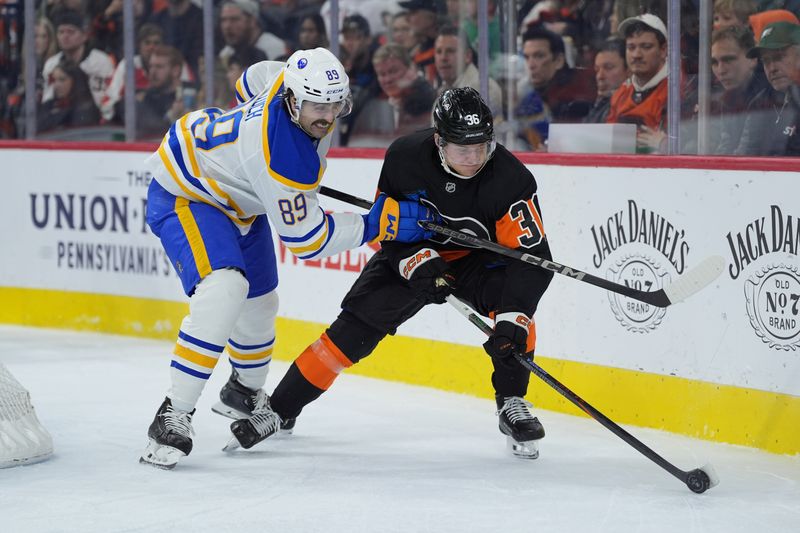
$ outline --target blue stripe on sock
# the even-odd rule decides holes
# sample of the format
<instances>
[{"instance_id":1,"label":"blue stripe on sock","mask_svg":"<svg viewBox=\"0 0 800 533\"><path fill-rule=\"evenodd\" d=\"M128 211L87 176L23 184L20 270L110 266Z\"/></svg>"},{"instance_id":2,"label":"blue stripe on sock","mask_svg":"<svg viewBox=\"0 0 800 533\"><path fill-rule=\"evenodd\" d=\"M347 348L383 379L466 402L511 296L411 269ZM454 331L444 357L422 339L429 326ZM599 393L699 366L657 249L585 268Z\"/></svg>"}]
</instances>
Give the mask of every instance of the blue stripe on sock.
<instances>
[{"instance_id":1,"label":"blue stripe on sock","mask_svg":"<svg viewBox=\"0 0 800 533\"><path fill-rule=\"evenodd\" d=\"M270 361L262 362L264 363L252 364L241 364L237 363L230 359L230 363L232 367L243 369L249 369L262 367L267 365L271 362Z\"/></svg>"},{"instance_id":2,"label":"blue stripe on sock","mask_svg":"<svg viewBox=\"0 0 800 533\"><path fill-rule=\"evenodd\" d=\"M203 348L221 354L225 346L220 346L209 343L193 337L189 335L184 332L179 330L179 338Z\"/></svg>"},{"instance_id":3,"label":"blue stripe on sock","mask_svg":"<svg viewBox=\"0 0 800 533\"><path fill-rule=\"evenodd\" d=\"M194 377L199 378L204 380L208 380L211 374L206 374L187 367L173 360L170 366L190 375Z\"/></svg>"},{"instance_id":4,"label":"blue stripe on sock","mask_svg":"<svg viewBox=\"0 0 800 533\"><path fill-rule=\"evenodd\" d=\"M253 345L245 345L237 343L231 339L228 340L229 344L235 348L242 350L249 350L263 348L270 346L274 343L275 339L274 338L269 341L265 343L261 344Z\"/></svg>"}]
</instances>

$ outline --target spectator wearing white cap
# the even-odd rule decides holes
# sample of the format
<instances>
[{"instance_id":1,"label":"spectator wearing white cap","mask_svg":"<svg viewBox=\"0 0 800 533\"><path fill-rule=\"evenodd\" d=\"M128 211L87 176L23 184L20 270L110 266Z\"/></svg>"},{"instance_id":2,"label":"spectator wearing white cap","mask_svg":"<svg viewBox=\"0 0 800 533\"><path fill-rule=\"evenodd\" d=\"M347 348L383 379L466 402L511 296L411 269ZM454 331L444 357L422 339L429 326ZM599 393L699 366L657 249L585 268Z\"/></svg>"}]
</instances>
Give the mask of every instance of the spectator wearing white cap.
<instances>
[{"instance_id":1,"label":"spectator wearing white cap","mask_svg":"<svg viewBox=\"0 0 800 533\"><path fill-rule=\"evenodd\" d=\"M650 14L644 14L626 19L619 26L618 31L625 41L626 51L626 61L632 76L612 95L607 123L633 123L638 126L637 139L637 151L647 153L660 150L666 139L666 113L668 96L667 33L665 25L657 16Z\"/></svg>"}]
</instances>

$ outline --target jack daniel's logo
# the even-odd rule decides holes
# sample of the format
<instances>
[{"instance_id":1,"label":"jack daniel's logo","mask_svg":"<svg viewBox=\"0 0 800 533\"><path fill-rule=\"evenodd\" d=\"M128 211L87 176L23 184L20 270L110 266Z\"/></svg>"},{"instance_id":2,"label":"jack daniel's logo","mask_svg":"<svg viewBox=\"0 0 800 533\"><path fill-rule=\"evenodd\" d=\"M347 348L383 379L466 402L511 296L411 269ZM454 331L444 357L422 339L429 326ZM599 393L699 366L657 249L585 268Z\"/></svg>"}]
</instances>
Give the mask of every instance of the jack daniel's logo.
<instances>
[{"instance_id":1,"label":"jack daniel's logo","mask_svg":"<svg viewBox=\"0 0 800 533\"><path fill-rule=\"evenodd\" d=\"M736 281L744 272L753 271L744 282L745 307L751 326L758 337L771 348L779 350L797 350L800 346L800 262L797 258L800 247L800 218L785 214L779 206L772 204L769 214L751 222L742 230L736 233L731 232L726 235L732 259L728 272L731 279Z\"/></svg>"}]
</instances>

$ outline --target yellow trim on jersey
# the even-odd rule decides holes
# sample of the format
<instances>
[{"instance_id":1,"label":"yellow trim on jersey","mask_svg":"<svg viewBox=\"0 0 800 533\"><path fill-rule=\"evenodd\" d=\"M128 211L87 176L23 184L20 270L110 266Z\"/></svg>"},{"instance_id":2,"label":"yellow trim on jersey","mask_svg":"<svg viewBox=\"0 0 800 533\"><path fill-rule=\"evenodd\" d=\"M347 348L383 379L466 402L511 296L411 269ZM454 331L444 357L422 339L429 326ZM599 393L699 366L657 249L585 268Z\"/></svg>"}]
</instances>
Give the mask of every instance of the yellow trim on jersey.
<instances>
[{"instance_id":1,"label":"yellow trim on jersey","mask_svg":"<svg viewBox=\"0 0 800 533\"><path fill-rule=\"evenodd\" d=\"M222 190L215 180L201 175L196 158L192 133L187 126L187 121L188 115L185 115L180 121L178 126L181 132L181 137L183 138L186 151L188 154L192 172L195 178L203 179L223 201L235 211L239 218L248 225L253 223L256 218L256 214L246 218L244 212L232 199L226 192Z\"/></svg>"},{"instance_id":2,"label":"yellow trim on jersey","mask_svg":"<svg viewBox=\"0 0 800 533\"><path fill-rule=\"evenodd\" d=\"M173 353L183 359L192 363L206 368L213 369L217 363L218 359L216 358L201 354L177 343Z\"/></svg>"},{"instance_id":3,"label":"yellow trim on jersey","mask_svg":"<svg viewBox=\"0 0 800 533\"><path fill-rule=\"evenodd\" d=\"M216 202L208 199L192 191L183 183L174 167L169 159L165 146L168 141L165 139L159 147L158 152L164 166L167 170L175 183L184 191L184 193L194 200L215 207L227 216L233 222L241 226L248 226L253 223L235 217Z\"/></svg>"},{"instance_id":4,"label":"yellow trim on jersey","mask_svg":"<svg viewBox=\"0 0 800 533\"><path fill-rule=\"evenodd\" d=\"M316 189L322 176L324 169L320 165L320 170L315 183L309 184L299 183L276 172L270 167L271 156L268 139L269 109L269 105L283 82L284 74L282 71L278 76L273 86L270 88L264 110L262 121L263 126L262 145L267 172L274 180L284 185L297 190L308 191Z\"/></svg>"},{"instance_id":5,"label":"yellow trim on jersey","mask_svg":"<svg viewBox=\"0 0 800 533\"><path fill-rule=\"evenodd\" d=\"M245 102L248 98L245 97L245 94L243 89L242 76L237 79L235 86L235 91L241 103Z\"/></svg>"},{"instance_id":6,"label":"yellow trim on jersey","mask_svg":"<svg viewBox=\"0 0 800 533\"><path fill-rule=\"evenodd\" d=\"M230 355L236 359L243 360L256 360L265 358L272 355L273 349L272 347L260 352L249 354L244 354L233 349L229 345L227 349Z\"/></svg>"},{"instance_id":7,"label":"yellow trim on jersey","mask_svg":"<svg viewBox=\"0 0 800 533\"><path fill-rule=\"evenodd\" d=\"M322 236L317 240L309 245L297 247L293 247L289 243L283 242L290 250L295 255L307 252L315 251L320 249L324 243L326 239L328 234L327 221L326 222L326 229Z\"/></svg>"},{"instance_id":8,"label":"yellow trim on jersey","mask_svg":"<svg viewBox=\"0 0 800 533\"><path fill-rule=\"evenodd\" d=\"M186 235L201 279L205 277L212 272L212 270L205 246L197 224L189 207L189 200L181 197L176 197L175 210L181 225Z\"/></svg>"}]
</instances>

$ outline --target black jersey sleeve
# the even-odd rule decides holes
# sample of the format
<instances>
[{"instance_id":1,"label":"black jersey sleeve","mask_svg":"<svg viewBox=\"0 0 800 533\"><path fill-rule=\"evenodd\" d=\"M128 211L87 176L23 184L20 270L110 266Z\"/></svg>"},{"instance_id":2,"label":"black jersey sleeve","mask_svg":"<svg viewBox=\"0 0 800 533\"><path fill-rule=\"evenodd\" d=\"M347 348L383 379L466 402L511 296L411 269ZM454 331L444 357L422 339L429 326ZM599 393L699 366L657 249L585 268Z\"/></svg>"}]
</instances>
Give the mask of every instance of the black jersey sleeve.
<instances>
[{"instance_id":1,"label":"black jersey sleeve","mask_svg":"<svg viewBox=\"0 0 800 533\"><path fill-rule=\"evenodd\" d=\"M508 166L507 171L516 173L515 187L497 206L497 217L495 225L496 240L501 245L546 259L552 259L540 208L536 182L533 176L519 161ZM553 276L552 272L519 260L509 260L499 312L521 312L529 316L533 315Z\"/></svg>"}]
</instances>

